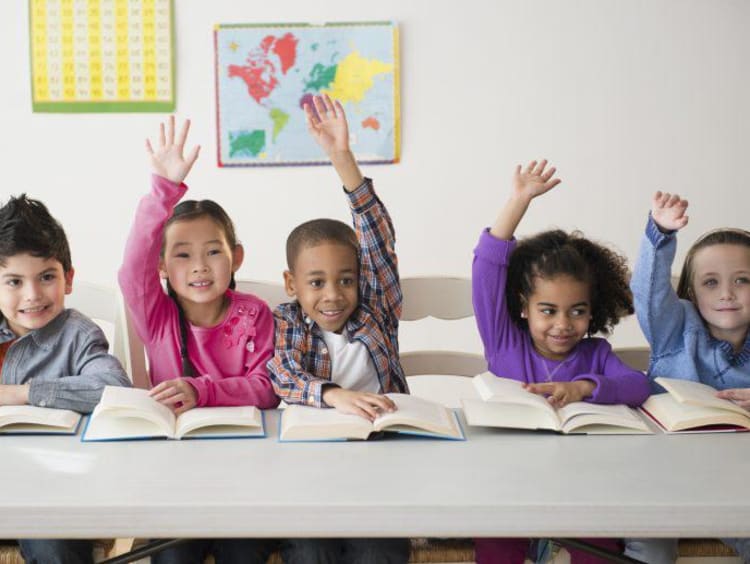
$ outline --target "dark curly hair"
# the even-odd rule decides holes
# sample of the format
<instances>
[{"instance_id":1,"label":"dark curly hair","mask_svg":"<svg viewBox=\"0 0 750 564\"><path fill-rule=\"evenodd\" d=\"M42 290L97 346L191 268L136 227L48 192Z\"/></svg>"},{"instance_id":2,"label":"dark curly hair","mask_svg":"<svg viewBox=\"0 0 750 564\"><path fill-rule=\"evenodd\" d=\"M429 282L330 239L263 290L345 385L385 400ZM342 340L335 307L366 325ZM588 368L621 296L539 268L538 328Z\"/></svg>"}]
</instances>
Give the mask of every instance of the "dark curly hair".
<instances>
[{"instance_id":1,"label":"dark curly hair","mask_svg":"<svg viewBox=\"0 0 750 564\"><path fill-rule=\"evenodd\" d=\"M700 249L715 245L736 245L750 247L750 232L741 229L731 228L720 228L704 233L690 248L687 253L679 279L677 290L677 294L679 298L689 300L694 302L693 290L694 274L694 258L696 254Z\"/></svg>"},{"instance_id":2,"label":"dark curly hair","mask_svg":"<svg viewBox=\"0 0 750 564\"><path fill-rule=\"evenodd\" d=\"M588 331L590 335L601 333L607 335L622 317L634 313L632 294L628 286L629 274L626 258L602 245L586 239L578 230L569 234L561 230L550 230L522 240L518 244L510 259L506 289L506 299L511 317L520 328L528 330L527 320L521 317L523 307L535 290L535 278L551 279L560 275L567 275L579 281L589 284L592 316Z\"/></svg>"}]
</instances>

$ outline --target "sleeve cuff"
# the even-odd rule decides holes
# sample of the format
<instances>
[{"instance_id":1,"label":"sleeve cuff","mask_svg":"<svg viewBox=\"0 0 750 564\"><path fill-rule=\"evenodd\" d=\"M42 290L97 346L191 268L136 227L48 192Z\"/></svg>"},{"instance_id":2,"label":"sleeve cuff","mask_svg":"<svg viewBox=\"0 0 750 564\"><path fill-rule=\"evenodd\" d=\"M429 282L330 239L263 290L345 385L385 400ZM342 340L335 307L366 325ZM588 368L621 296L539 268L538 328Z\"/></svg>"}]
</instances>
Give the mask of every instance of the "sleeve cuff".
<instances>
[{"instance_id":1,"label":"sleeve cuff","mask_svg":"<svg viewBox=\"0 0 750 564\"><path fill-rule=\"evenodd\" d=\"M361 213L378 201L374 191L373 183L371 178L365 177L362 183L357 188L350 192L348 192L344 189L350 201L351 208L357 213Z\"/></svg>"},{"instance_id":2,"label":"sleeve cuff","mask_svg":"<svg viewBox=\"0 0 750 564\"><path fill-rule=\"evenodd\" d=\"M29 404L41 407L49 407L54 405L54 401L57 396L57 381L53 380L51 381L31 380L29 390Z\"/></svg>"},{"instance_id":3,"label":"sleeve cuff","mask_svg":"<svg viewBox=\"0 0 750 564\"><path fill-rule=\"evenodd\" d=\"M474 250L475 255L479 258L498 265L508 265L511 254L516 247L517 243L516 239L507 240L499 239L490 234L488 227L482 231L477 245Z\"/></svg>"},{"instance_id":4,"label":"sleeve cuff","mask_svg":"<svg viewBox=\"0 0 750 564\"><path fill-rule=\"evenodd\" d=\"M645 232L648 239L655 248L658 248L666 244L674 238L675 231L662 232L654 221L650 213L649 216Z\"/></svg>"}]
</instances>

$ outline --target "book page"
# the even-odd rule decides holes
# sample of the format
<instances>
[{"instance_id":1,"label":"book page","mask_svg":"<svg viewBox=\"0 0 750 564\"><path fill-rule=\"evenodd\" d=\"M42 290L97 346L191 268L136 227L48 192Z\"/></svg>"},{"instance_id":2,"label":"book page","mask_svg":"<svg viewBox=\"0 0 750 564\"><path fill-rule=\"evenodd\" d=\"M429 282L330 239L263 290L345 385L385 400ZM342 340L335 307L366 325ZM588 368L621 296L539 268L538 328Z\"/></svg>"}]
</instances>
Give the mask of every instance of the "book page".
<instances>
[{"instance_id":1,"label":"book page","mask_svg":"<svg viewBox=\"0 0 750 564\"><path fill-rule=\"evenodd\" d=\"M147 390L114 386L105 386L100 402L93 411L86 432L86 438L104 439L131 438L153 436L163 436L170 437L174 436L175 417L172 411L149 396Z\"/></svg>"},{"instance_id":2,"label":"book page","mask_svg":"<svg viewBox=\"0 0 750 564\"><path fill-rule=\"evenodd\" d=\"M654 380L672 395L673 395L678 402L692 405L710 407L731 411L746 416L750 415L745 409L734 403L725 399L716 397L716 389L703 383L686 380L659 377Z\"/></svg>"},{"instance_id":3,"label":"book page","mask_svg":"<svg viewBox=\"0 0 750 564\"><path fill-rule=\"evenodd\" d=\"M462 436L451 411L442 405L431 401L406 394L390 393L385 395L391 399L397 405L397 411L381 414L373 423L373 428L378 431L385 430L413 432L415 430L423 430L434 434L455 437Z\"/></svg>"},{"instance_id":4,"label":"book page","mask_svg":"<svg viewBox=\"0 0 750 564\"><path fill-rule=\"evenodd\" d=\"M175 435L177 439L188 436L208 435L213 436L252 435L263 434L261 411L256 406L239 406L237 407L211 407L193 408L183 413L177 418Z\"/></svg>"},{"instance_id":5,"label":"book page","mask_svg":"<svg viewBox=\"0 0 750 564\"><path fill-rule=\"evenodd\" d=\"M494 376L490 371L473 377L474 384L482 399L489 402L496 402L520 404L527 405L542 410L559 422L559 419L555 409L552 407L544 396L526 391L522 387L522 383L516 380Z\"/></svg>"},{"instance_id":6,"label":"book page","mask_svg":"<svg viewBox=\"0 0 750 564\"><path fill-rule=\"evenodd\" d=\"M611 405L593 404L585 402L573 402L559 409L558 412L563 422L562 430L567 433L572 432L582 432L596 434L621 434L629 432L640 433L648 433L652 432L636 411L623 404Z\"/></svg>"},{"instance_id":7,"label":"book page","mask_svg":"<svg viewBox=\"0 0 750 564\"><path fill-rule=\"evenodd\" d=\"M349 438L356 439L366 439L373 430L371 423L360 416L342 413L332 408L319 408L294 404L284 409L281 415L280 440L337 440Z\"/></svg>"},{"instance_id":8,"label":"book page","mask_svg":"<svg viewBox=\"0 0 750 564\"><path fill-rule=\"evenodd\" d=\"M734 425L738 427L750 428L750 419L747 415L716 408L680 403L669 393L651 395L641 408L650 414L664 428L669 431L680 431L697 427L703 427L711 425Z\"/></svg>"},{"instance_id":9,"label":"book page","mask_svg":"<svg viewBox=\"0 0 750 564\"><path fill-rule=\"evenodd\" d=\"M29 405L12 405L0 407L0 427L8 427L7 431L31 431L36 427L47 427L72 431L77 425L81 417L79 413L70 410L47 408ZM36 429L42 431L45 429Z\"/></svg>"},{"instance_id":10,"label":"book page","mask_svg":"<svg viewBox=\"0 0 750 564\"><path fill-rule=\"evenodd\" d=\"M462 399L462 405L467 422L472 426L479 426L534 430L539 429L560 431L559 423L556 415L545 410L541 410L532 405L486 401L475 399Z\"/></svg>"}]
</instances>

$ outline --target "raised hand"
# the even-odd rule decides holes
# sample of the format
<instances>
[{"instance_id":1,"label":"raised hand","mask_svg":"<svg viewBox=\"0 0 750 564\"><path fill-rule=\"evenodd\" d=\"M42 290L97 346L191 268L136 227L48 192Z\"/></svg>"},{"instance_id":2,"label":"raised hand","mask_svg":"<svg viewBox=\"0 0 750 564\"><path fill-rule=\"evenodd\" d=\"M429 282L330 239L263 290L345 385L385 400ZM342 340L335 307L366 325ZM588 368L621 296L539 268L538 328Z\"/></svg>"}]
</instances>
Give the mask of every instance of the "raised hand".
<instances>
[{"instance_id":1,"label":"raised hand","mask_svg":"<svg viewBox=\"0 0 750 564\"><path fill-rule=\"evenodd\" d=\"M371 393L354 391L332 386L328 386L324 389L323 396L323 401L335 409L344 413L357 415L371 421L383 413L395 411L396 407L395 403L387 396Z\"/></svg>"},{"instance_id":2,"label":"raised hand","mask_svg":"<svg viewBox=\"0 0 750 564\"><path fill-rule=\"evenodd\" d=\"M521 165L517 165L513 178L513 191L516 195L528 197L529 199L545 193L560 183L560 179L554 177L556 170L554 167L546 168L548 163L546 159L539 161L531 161L523 170Z\"/></svg>"},{"instance_id":3,"label":"raised hand","mask_svg":"<svg viewBox=\"0 0 750 564\"><path fill-rule=\"evenodd\" d=\"M571 382L554 382L530 384L524 384L523 388L530 392L546 396L549 403L556 408L560 408L570 403L580 401L591 395L595 389L595 385L593 381L584 379Z\"/></svg>"},{"instance_id":4,"label":"raised hand","mask_svg":"<svg viewBox=\"0 0 750 564\"><path fill-rule=\"evenodd\" d=\"M175 138L175 121L174 116L170 116L166 130L164 124L160 123L158 146L154 149L149 139L146 140L146 146L150 159L152 169L154 173L180 185L188 174L199 154L200 146L195 146L186 157L182 155L190 126L190 119L185 121L176 139Z\"/></svg>"},{"instance_id":5,"label":"raised hand","mask_svg":"<svg viewBox=\"0 0 750 564\"><path fill-rule=\"evenodd\" d=\"M661 231L676 231L686 226L689 218L686 214L688 205L688 201L681 198L676 194L663 193L657 190L652 199L651 217Z\"/></svg>"},{"instance_id":6,"label":"raised hand","mask_svg":"<svg viewBox=\"0 0 750 564\"><path fill-rule=\"evenodd\" d=\"M727 399L748 410L750 410L750 388L737 388L733 389L729 389L720 391L716 393L716 396L725 399Z\"/></svg>"},{"instance_id":7,"label":"raised hand","mask_svg":"<svg viewBox=\"0 0 750 564\"><path fill-rule=\"evenodd\" d=\"M332 101L328 95L314 96L313 100L315 111L308 104L304 105L308 131L329 157L338 152L346 152L350 150L349 143L349 132L346 117L342 105L338 100Z\"/></svg>"}]
</instances>

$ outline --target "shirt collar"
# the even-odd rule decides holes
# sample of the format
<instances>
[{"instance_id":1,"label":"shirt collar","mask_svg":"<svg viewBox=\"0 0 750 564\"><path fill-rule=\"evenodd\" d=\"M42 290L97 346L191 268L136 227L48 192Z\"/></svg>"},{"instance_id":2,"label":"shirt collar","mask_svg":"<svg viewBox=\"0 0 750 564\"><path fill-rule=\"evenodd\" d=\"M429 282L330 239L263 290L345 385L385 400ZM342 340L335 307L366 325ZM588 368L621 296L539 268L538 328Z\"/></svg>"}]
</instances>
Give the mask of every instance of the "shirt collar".
<instances>
[{"instance_id":1,"label":"shirt collar","mask_svg":"<svg viewBox=\"0 0 750 564\"><path fill-rule=\"evenodd\" d=\"M0 324L0 343L16 339L31 338L39 347L46 348L51 348L55 344L59 337L61 328L67 320L71 311L67 309L62 312L54 319L42 328L32 331L20 338L10 329L6 319L3 318Z\"/></svg>"}]
</instances>

